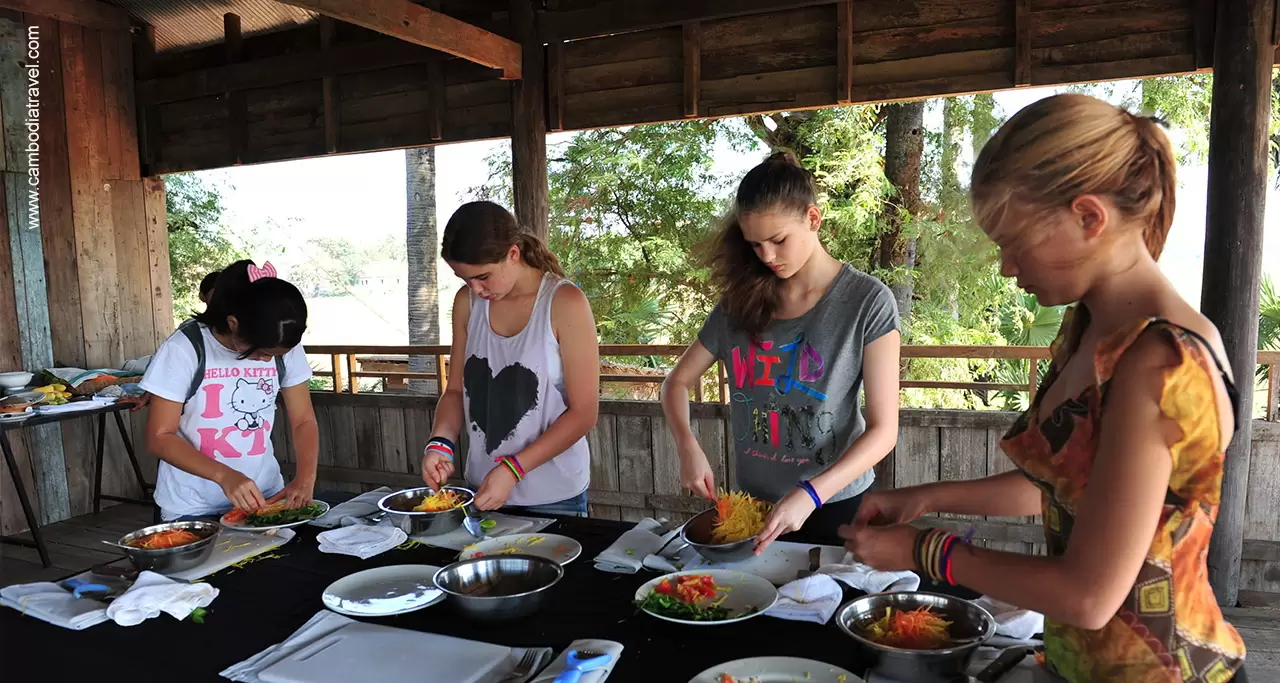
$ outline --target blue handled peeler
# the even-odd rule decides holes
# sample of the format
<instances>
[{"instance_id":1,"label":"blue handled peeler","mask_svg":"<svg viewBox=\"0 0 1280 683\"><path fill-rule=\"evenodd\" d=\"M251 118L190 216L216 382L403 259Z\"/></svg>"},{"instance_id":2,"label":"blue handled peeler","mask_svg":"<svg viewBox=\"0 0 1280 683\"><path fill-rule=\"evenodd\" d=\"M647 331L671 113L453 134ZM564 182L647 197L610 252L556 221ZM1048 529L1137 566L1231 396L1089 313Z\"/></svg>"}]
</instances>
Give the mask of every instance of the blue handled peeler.
<instances>
[{"instance_id":1,"label":"blue handled peeler","mask_svg":"<svg viewBox=\"0 0 1280 683\"><path fill-rule=\"evenodd\" d=\"M578 683L583 673L605 667L612 661L614 655L589 650L575 651L568 652L566 663L568 668L555 679L552 683Z\"/></svg>"}]
</instances>

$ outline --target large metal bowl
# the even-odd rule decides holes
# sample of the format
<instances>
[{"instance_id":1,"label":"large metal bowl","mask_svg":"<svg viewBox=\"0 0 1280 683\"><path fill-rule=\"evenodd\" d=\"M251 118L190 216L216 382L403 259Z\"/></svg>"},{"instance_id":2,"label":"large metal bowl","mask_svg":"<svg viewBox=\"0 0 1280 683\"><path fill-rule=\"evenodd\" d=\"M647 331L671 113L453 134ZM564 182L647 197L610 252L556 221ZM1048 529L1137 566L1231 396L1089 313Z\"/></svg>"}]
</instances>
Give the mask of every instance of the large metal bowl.
<instances>
[{"instance_id":1,"label":"large metal bowl","mask_svg":"<svg viewBox=\"0 0 1280 683\"><path fill-rule=\"evenodd\" d=\"M388 495L379 500L378 507L388 515L393 522L409 536L429 536L446 534L462 527L465 516L463 509L464 506L470 514L475 515L474 502L474 492L467 488L451 486L442 487L442 490L451 490L461 493L466 501L463 506L439 512L417 512L412 509L435 492L432 488L423 486L399 491Z\"/></svg>"},{"instance_id":2,"label":"large metal bowl","mask_svg":"<svg viewBox=\"0 0 1280 683\"><path fill-rule=\"evenodd\" d=\"M136 567L140 570L148 570L163 574L180 572L198 566L208 559L214 549L221 526L213 522L196 520L173 522L150 526L132 532L122 537L117 543L127 546L129 542L153 533L176 529L187 530L202 538L196 541L179 547L151 550L131 547L122 549Z\"/></svg>"},{"instance_id":3,"label":"large metal bowl","mask_svg":"<svg viewBox=\"0 0 1280 683\"><path fill-rule=\"evenodd\" d=\"M970 601L955 597L923 592L876 593L855 599L841 607L836 616L837 625L875 660L873 670L889 679L908 681L949 681L963 675L974 652L995 634L996 622L988 612ZM885 615L887 609L913 610L925 606L951 623L947 633L957 644L949 648L933 650L904 649L876 643L864 635L868 626Z\"/></svg>"},{"instance_id":4,"label":"large metal bowl","mask_svg":"<svg viewBox=\"0 0 1280 683\"><path fill-rule=\"evenodd\" d=\"M462 616L481 621L513 620L530 616L547 601L551 589L563 576L563 568L551 559L528 555L511 554L498 556L487 556L457 562L440 569L434 576L434 585L447 595L447 600Z\"/></svg>"},{"instance_id":5,"label":"large metal bowl","mask_svg":"<svg viewBox=\"0 0 1280 683\"><path fill-rule=\"evenodd\" d=\"M745 560L753 555L758 534L736 542L721 544L713 542L713 529L717 514L716 508L711 508L690 519L681 529L681 541L692 547L710 563L729 563Z\"/></svg>"}]
</instances>

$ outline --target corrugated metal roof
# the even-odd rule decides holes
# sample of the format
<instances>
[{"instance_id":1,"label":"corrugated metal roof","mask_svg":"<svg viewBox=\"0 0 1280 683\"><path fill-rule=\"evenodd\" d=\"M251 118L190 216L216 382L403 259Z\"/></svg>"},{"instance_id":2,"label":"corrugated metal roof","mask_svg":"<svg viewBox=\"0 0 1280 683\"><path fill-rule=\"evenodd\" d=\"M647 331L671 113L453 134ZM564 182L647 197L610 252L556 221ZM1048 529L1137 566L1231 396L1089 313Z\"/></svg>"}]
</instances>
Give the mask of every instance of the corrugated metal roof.
<instances>
[{"instance_id":1,"label":"corrugated metal roof","mask_svg":"<svg viewBox=\"0 0 1280 683\"><path fill-rule=\"evenodd\" d=\"M240 17L242 35L246 36L283 30L313 21L317 15L312 12L271 0L106 0L111 4L125 8L132 16L154 26L157 52L164 52L190 49L220 43L223 38L223 14L233 13Z\"/></svg>"}]
</instances>

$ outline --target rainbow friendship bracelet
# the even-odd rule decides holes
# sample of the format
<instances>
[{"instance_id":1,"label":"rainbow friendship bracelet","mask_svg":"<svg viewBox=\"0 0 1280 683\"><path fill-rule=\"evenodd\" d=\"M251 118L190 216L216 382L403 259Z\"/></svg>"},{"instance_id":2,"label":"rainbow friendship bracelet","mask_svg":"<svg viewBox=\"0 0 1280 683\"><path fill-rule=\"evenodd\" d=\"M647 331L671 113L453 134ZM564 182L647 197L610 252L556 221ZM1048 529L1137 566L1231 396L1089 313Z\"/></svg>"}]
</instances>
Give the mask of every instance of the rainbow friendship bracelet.
<instances>
[{"instance_id":1,"label":"rainbow friendship bracelet","mask_svg":"<svg viewBox=\"0 0 1280 683\"><path fill-rule=\"evenodd\" d=\"M504 464L513 475L518 483L525 477L525 471L515 456L500 456L496 461Z\"/></svg>"}]
</instances>

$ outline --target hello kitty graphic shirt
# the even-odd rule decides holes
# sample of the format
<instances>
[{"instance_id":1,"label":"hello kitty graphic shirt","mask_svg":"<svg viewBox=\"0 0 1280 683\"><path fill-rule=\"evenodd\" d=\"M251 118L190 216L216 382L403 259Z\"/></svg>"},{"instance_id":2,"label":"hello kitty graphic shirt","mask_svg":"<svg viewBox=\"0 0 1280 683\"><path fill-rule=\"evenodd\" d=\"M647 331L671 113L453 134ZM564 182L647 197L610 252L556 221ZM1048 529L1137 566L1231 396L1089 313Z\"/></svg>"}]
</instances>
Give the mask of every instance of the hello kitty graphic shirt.
<instances>
[{"instance_id":1,"label":"hello kitty graphic shirt","mask_svg":"<svg viewBox=\"0 0 1280 683\"><path fill-rule=\"evenodd\" d=\"M205 371L196 395L188 401L187 396L199 362L191 340L177 331L160 346L145 372L141 388L160 398L185 404L179 425L179 434L199 452L251 478L266 498L277 493L284 484L271 439L276 420L276 402L282 388L275 361L244 360L217 340L206 326L200 326L205 352ZM165 521L191 515L221 514L232 507L218 484L160 462L154 496ZM312 375L301 344L284 355L286 387L305 383Z\"/></svg>"}]
</instances>

